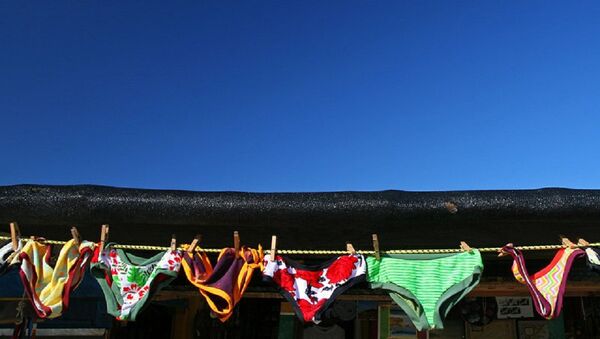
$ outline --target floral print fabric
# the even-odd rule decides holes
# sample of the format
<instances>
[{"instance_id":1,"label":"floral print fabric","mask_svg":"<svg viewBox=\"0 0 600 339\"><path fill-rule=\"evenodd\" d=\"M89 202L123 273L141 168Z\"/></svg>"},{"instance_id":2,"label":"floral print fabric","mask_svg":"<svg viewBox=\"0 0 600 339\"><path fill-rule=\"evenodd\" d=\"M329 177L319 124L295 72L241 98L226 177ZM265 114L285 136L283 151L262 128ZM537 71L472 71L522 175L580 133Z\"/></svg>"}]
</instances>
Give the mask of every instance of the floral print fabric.
<instances>
[{"instance_id":1,"label":"floral print fabric","mask_svg":"<svg viewBox=\"0 0 600 339\"><path fill-rule=\"evenodd\" d=\"M299 318L306 322L319 323L323 311L334 301L335 297L356 283L364 281L366 272L366 263L364 257L358 254L341 256L319 266L306 266L300 265L291 260L278 256L275 261L270 261L270 255L265 256L264 262L265 268L263 272L264 277L278 285L283 296L293 304Z\"/></svg>"},{"instance_id":2,"label":"floral print fabric","mask_svg":"<svg viewBox=\"0 0 600 339\"><path fill-rule=\"evenodd\" d=\"M103 289L107 301L108 311L119 320L134 320L140 308L144 307L149 298L149 294L151 290L155 292L172 281L177 276L181 262L181 251L167 251L149 259L139 258L126 253L119 249L107 248L99 254L92 266L92 271Z\"/></svg>"}]
</instances>

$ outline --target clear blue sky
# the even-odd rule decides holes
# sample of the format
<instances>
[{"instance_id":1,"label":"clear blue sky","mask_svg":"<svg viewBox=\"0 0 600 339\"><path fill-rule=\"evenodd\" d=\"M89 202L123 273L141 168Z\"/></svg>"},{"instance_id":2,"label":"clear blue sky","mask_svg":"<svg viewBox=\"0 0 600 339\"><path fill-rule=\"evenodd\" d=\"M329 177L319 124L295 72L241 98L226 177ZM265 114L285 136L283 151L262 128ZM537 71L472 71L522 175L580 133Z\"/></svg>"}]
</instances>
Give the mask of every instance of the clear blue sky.
<instances>
[{"instance_id":1,"label":"clear blue sky","mask_svg":"<svg viewBox=\"0 0 600 339\"><path fill-rule=\"evenodd\" d=\"M501 1L238 1L141 2L125 1L3 1L0 5L0 90L1 160L0 185L24 183L57 184L89 183L133 187L203 190L284 191L377 190L385 189L444 190L561 187L600 188L600 6L599 2Z\"/></svg>"}]
</instances>

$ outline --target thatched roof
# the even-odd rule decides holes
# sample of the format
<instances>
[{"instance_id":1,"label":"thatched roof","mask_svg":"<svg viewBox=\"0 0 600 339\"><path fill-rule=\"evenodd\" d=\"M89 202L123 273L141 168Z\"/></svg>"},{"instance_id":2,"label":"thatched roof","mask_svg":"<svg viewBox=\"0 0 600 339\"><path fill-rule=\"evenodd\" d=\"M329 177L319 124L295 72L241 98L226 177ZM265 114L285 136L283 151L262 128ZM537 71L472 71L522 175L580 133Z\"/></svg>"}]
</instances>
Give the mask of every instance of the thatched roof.
<instances>
[{"instance_id":1,"label":"thatched roof","mask_svg":"<svg viewBox=\"0 0 600 339\"><path fill-rule=\"evenodd\" d=\"M558 234L563 234L573 237L582 236L598 242L600 235L600 190L578 190L550 188L534 190L457 191L441 192L411 192L394 190L374 192L276 193L210 192L135 189L88 185L68 186L19 185L15 186L0 186L0 223L18 220L25 235L33 233L50 238L68 238L67 226L78 225L84 236L95 240L101 223L111 223L111 238L124 243L167 243L171 233L177 233L180 239L188 239L197 233L202 233L206 247L229 245L232 230L239 230L243 241L250 244L261 242L266 245L271 234L279 235L281 248L343 248L346 240L350 240L359 248L370 247L370 233L380 234L382 248L456 246L458 241L465 240L476 246L495 246L510 241L520 244L556 243Z\"/></svg>"}]
</instances>

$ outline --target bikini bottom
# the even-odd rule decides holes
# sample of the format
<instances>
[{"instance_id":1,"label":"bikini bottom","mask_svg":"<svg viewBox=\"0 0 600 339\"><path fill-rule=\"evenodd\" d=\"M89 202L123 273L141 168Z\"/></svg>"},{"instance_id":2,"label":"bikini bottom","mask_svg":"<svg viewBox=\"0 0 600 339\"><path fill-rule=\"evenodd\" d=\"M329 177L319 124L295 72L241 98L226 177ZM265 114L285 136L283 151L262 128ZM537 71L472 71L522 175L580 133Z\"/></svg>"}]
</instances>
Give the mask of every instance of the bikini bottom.
<instances>
[{"instance_id":1,"label":"bikini bottom","mask_svg":"<svg viewBox=\"0 0 600 339\"><path fill-rule=\"evenodd\" d=\"M96 252L91 265L91 272L99 284L105 297L108 313L123 321L135 321L140 312L148 305L153 295L167 285L176 278L180 268L181 254L179 250L162 252L150 258L143 258L125 252L121 249L115 249L109 243L101 253Z\"/></svg>"},{"instance_id":2,"label":"bikini bottom","mask_svg":"<svg viewBox=\"0 0 600 339\"><path fill-rule=\"evenodd\" d=\"M293 306L296 314L301 321L319 323L325 310L332 304L336 297L354 285L365 281L366 265L365 258L359 254L339 256L317 266L305 266L285 257L276 256L276 260L270 261L269 254L265 258L265 267L263 274L264 280L274 282L279 288L280 292Z\"/></svg>"},{"instance_id":3,"label":"bikini bottom","mask_svg":"<svg viewBox=\"0 0 600 339\"><path fill-rule=\"evenodd\" d=\"M195 251L192 253L187 252L187 245L184 244L183 247L184 251L183 251L181 264L187 279L191 283L195 286L199 288L202 283L206 281L213 271L211 263L205 252L201 251Z\"/></svg>"},{"instance_id":4,"label":"bikini bottom","mask_svg":"<svg viewBox=\"0 0 600 339\"><path fill-rule=\"evenodd\" d=\"M263 256L262 249L259 244L258 250L245 247L241 247L237 256L234 248L226 248L221 251L216 264L210 275L203 281L200 280L192 282L195 286L199 288L200 292L205 298L212 312L221 322L225 322L232 315L234 307L238 303L249 284L253 273L257 269L262 270L262 262Z\"/></svg>"},{"instance_id":5,"label":"bikini bottom","mask_svg":"<svg viewBox=\"0 0 600 339\"><path fill-rule=\"evenodd\" d=\"M478 284L483 270L483 264L480 252L475 249L468 252L445 254L393 254L381 256L381 261L371 257L367 257L368 278L371 288L377 288L389 291L389 295L403 310L410 318L418 330L443 329L443 320L451 309L455 305Z\"/></svg>"},{"instance_id":6,"label":"bikini bottom","mask_svg":"<svg viewBox=\"0 0 600 339\"><path fill-rule=\"evenodd\" d=\"M600 250L596 248L587 247L585 250L587 258L587 264L590 270L600 273Z\"/></svg>"},{"instance_id":7,"label":"bikini bottom","mask_svg":"<svg viewBox=\"0 0 600 339\"><path fill-rule=\"evenodd\" d=\"M583 256L585 252L578 248L574 249L568 248L559 249L550 264L538 272L530 276L525 265L525 260L521 252L510 244L502 247L502 252L509 254L513 259L512 272L516 279L527 286L533 300L537 313L541 316L547 319L552 319L559 316L562 308L562 301L566 286L568 274L575 258L579 256Z\"/></svg>"},{"instance_id":8,"label":"bikini bottom","mask_svg":"<svg viewBox=\"0 0 600 339\"><path fill-rule=\"evenodd\" d=\"M20 261L20 275L26 294L39 318L55 318L61 315L68 307L70 294L81 282L93 253L94 243L84 240L78 247L73 240L66 242L60 251L54 267L50 266L51 252L51 246L31 239L25 244L15 260Z\"/></svg>"}]
</instances>

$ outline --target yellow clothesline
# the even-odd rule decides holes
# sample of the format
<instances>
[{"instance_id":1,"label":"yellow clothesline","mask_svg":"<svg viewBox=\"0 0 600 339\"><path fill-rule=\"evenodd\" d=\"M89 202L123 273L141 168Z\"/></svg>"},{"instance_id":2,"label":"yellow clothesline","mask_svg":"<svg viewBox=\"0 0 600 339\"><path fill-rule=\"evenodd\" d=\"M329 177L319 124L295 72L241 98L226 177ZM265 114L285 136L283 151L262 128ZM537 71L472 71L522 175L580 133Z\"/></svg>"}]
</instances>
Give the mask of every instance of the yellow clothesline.
<instances>
[{"instance_id":1,"label":"yellow clothesline","mask_svg":"<svg viewBox=\"0 0 600 339\"><path fill-rule=\"evenodd\" d=\"M411 249L389 250L381 250L380 254L429 254L452 253L462 252L463 250L457 247L448 249ZM349 253L347 251L341 250L309 250L287 249L277 249L277 253L282 254L311 255L336 255ZM115 244L111 247L122 249L149 251L162 251L169 250L171 247L163 246L141 245L135 245ZM522 251L538 251L558 249L569 247L565 245L528 245L526 246L516 246L515 248ZM201 248L198 246L195 250L210 253L220 253L222 249L210 248ZM498 247L485 247L481 248L475 248L482 252L497 252L501 249ZM66 241L52 240L43 239L45 243L61 245L66 243ZM376 252L372 250L357 250L356 253L372 255ZM600 243L590 243L588 247L600 247ZM0 240L7 240L12 238L7 236L0 236ZM582 246L574 245L574 247L584 247ZM267 254L271 250L265 250ZM27 238L22 238L21 241L23 241Z\"/></svg>"}]
</instances>

